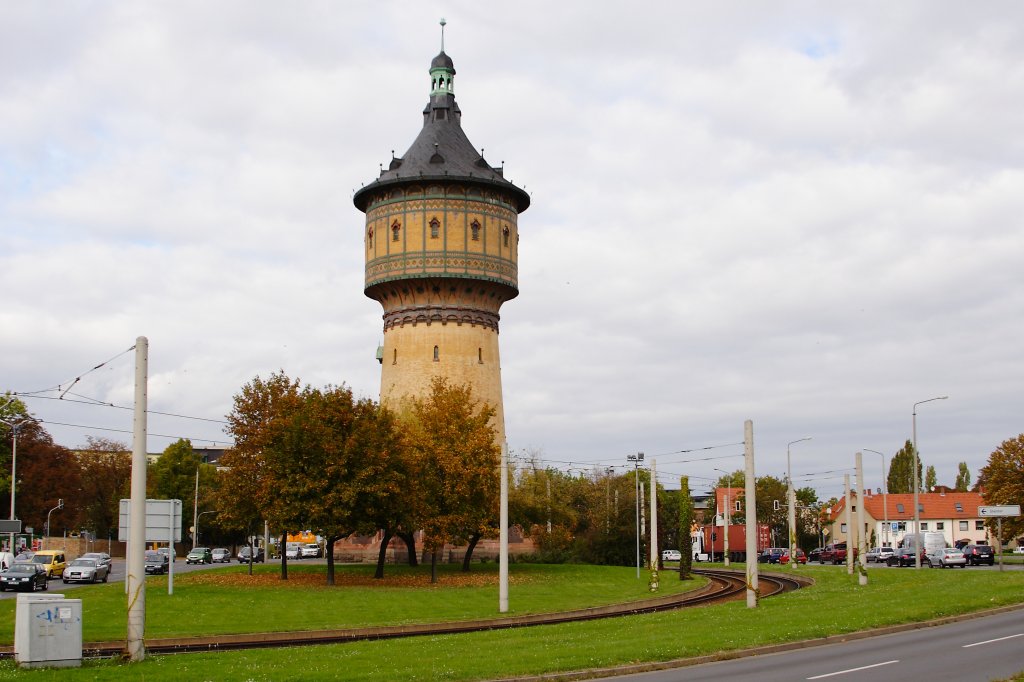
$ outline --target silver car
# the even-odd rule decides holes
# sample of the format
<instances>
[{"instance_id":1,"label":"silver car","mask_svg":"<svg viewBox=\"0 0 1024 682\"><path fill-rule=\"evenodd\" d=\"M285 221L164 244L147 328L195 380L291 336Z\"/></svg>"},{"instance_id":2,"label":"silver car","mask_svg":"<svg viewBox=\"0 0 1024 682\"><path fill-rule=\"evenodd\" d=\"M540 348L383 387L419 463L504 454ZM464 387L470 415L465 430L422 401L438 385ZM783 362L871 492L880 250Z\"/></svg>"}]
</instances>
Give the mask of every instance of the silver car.
<instances>
[{"instance_id":1,"label":"silver car","mask_svg":"<svg viewBox=\"0 0 1024 682\"><path fill-rule=\"evenodd\" d=\"M867 563L876 562L881 563L886 562L895 553L892 547L873 547L866 552L865 557Z\"/></svg>"},{"instance_id":2,"label":"silver car","mask_svg":"<svg viewBox=\"0 0 1024 682\"><path fill-rule=\"evenodd\" d=\"M966 568L967 562L966 558L960 549L947 547L937 550L930 554L925 555L926 561L929 566L942 568L958 566L962 568Z\"/></svg>"},{"instance_id":3,"label":"silver car","mask_svg":"<svg viewBox=\"0 0 1024 682\"><path fill-rule=\"evenodd\" d=\"M72 561L64 570L62 575L62 579L65 584L72 582L87 582L91 583L100 582L106 582L109 575L109 566L99 563L97 560L89 558L79 558Z\"/></svg>"}]
</instances>

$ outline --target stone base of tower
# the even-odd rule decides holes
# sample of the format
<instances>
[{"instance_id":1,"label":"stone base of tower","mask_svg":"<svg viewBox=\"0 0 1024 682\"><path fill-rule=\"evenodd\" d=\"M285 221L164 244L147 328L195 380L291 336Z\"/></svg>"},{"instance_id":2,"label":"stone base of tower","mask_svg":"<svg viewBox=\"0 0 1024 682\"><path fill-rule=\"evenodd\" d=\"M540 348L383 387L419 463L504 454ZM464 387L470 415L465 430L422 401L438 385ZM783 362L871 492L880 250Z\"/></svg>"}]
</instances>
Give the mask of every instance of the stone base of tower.
<instances>
[{"instance_id":1,"label":"stone base of tower","mask_svg":"<svg viewBox=\"0 0 1024 682\"><path fill-rule=\"evenodd\" d=\"M470 384L475 399L488 404L495 409L494 423L497 443L504 442L504 429L498 331L483 325L435 322L400 325L385 330L382 358L381 403L392 409L399 409L402 399L408 396L422 397L435 377L444 377L453 385Z\"/></svg>"},{"instance_id":2,"label":"stone base of tower","mask_svg":"<svg viewBox=\"0 0 1024 682\"><path fill-rule=\"evenodd\" d=\"M379 532L373 536L354 535L336 542L334 546L334 560L343 563L376 563L384 533ZM536 548L532 540L524 537L518 528L511 528L509 534L509 555L514 556L535 554ZM499 554L499 540L485 538L478 543L473 553L473 560L478 561L496 561ZM393 538L389 543L386 553L386 564L408 564L408 554L406 544L398 538ZM438 558L440 563L462 563L467 547L446 544ZM417 532L417 545L418 559L421 564L428 563L430 559L429 552L422 547L421 536Z\"/></svg>"}]
</instances>

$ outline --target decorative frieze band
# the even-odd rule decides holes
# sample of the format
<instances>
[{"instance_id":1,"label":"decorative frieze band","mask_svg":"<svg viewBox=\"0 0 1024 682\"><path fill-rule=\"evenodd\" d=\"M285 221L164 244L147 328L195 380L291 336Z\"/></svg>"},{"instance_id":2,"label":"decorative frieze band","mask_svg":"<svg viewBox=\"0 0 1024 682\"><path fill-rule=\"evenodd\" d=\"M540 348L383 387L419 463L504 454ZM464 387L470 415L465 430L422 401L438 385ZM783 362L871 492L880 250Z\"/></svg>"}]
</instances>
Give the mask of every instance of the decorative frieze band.
<instances>
[{"instance_id":1,"label":"decorative frieze band","mask_svg":"<svg viewBox=\"0 0 1024 682\"><path fill-rule=\"evenodd\" d=\"M500 316L496 313L482 309L459 306L417 306L395 309L384 314L384 330L403 326L407 324L448 324L480 326L498 331Z\"/></svg>"}]
</instances>

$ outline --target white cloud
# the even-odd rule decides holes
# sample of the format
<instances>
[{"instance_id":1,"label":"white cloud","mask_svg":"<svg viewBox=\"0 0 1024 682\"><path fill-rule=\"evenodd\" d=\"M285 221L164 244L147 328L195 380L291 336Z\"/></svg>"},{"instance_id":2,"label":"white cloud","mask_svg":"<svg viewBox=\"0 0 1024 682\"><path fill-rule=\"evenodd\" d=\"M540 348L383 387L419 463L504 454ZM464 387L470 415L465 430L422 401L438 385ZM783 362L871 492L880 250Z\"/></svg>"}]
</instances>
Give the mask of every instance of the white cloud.
<instances>
[{"instance_id":1,"label":"white cloud","mask_svg":"<svg viewBox=\"0 0 1024 682\"><path fill-rule=\"evenodd\" d=\"M497 5L459 2L447 8L446 48L458 67L456 92L470 139L533 197L521 220L520 296L501 311L507 431L515 449L539 448L552 460L620 463L638 449L653 455L741 440L743 419L754 419L760 472L780 474L786 441L813 434L793 464L797 473L826 462L849 466L856 449L896 450L909 435L911 404L934 395L951 395L918 414L923 457L951 482L961 459L976 473L993 447L1019 432L1023 303L1019 282L1024 140L1018 120L1024 94L1020 7L998 2L984 14L946 2L828 8L800 3L707 7L651 2L625 8L582 3ZM0 31L0 223L0 372L5 388L31 390L65 382L149 336L155 410L220 419L243 382L281 368L314 384L346 382L362 395L376 395L380 373L373 354L382 333L379 306L362 295L361 221L350 194L413 141L427 93L427 65L439 47L434 7L182 3L170 7L92 3L9 8ZM131 357L84 377L74 391L119 404L131 400ZM98 408L33 401L31 408L50 421L131 429L126 416ZM219 424L158 418L153 432L222 439ZM88 430L53 426L58 441L77 446ZM693 463L684 472L709 477L711 463ZM837 481L821 480L821 494L835 494ZM685 473L667 457L664 472Z\"/></svg>"}]
</instances>

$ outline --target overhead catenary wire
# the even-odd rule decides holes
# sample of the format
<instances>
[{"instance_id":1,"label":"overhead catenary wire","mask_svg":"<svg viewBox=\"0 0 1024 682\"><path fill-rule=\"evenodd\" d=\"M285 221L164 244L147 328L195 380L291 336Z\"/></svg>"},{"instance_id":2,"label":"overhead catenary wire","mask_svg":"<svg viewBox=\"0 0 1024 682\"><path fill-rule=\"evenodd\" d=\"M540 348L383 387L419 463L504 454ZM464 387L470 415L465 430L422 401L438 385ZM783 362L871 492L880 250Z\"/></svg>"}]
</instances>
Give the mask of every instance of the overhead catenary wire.
<instances>
[{"instance_id":1,"label":"overhead catenary wire","mask_svg":"<svg viewBox=\"0 0 1024 682\"><path fill-rule=\"evenodd\" d=\"M90 426L53 421L41 419L36 419L39 423L98 431L102 431L122 433L133 433L133 431L128 429L119 429L107 427ZM228 440L221 440L205 437L197 437L177 435L161 434L149 432L148 436L172 439L183 439L191 441L206 441L215 444L222 443L226 446L230 446L234 444Z\"/></svg>"}]
</instances>

